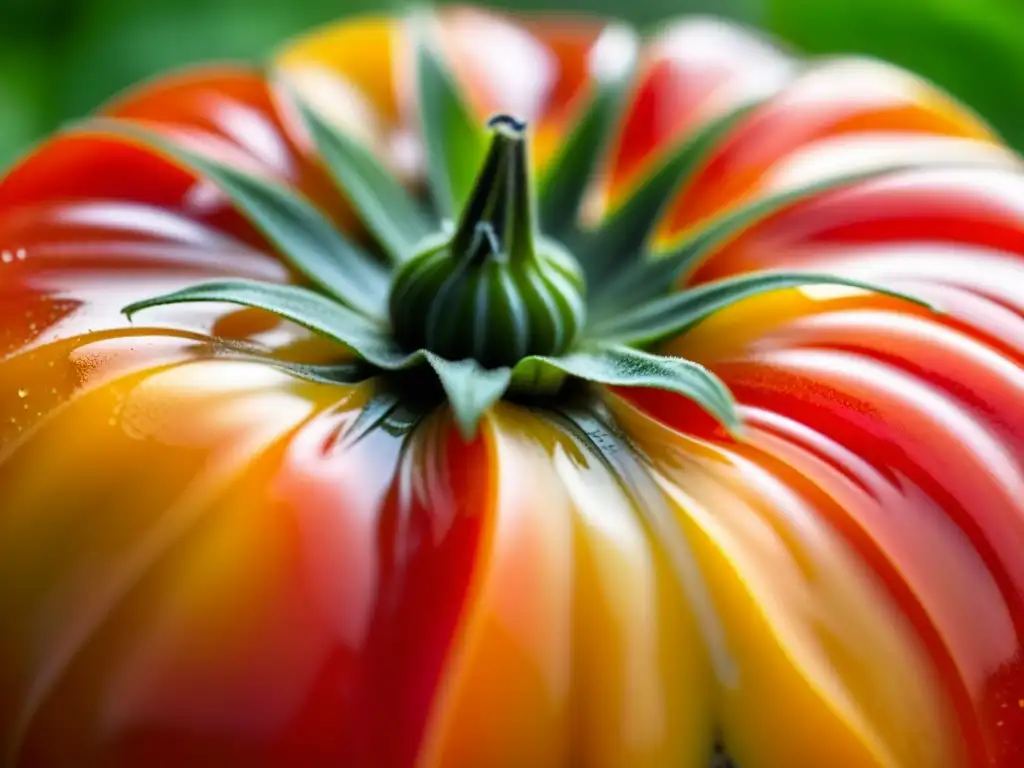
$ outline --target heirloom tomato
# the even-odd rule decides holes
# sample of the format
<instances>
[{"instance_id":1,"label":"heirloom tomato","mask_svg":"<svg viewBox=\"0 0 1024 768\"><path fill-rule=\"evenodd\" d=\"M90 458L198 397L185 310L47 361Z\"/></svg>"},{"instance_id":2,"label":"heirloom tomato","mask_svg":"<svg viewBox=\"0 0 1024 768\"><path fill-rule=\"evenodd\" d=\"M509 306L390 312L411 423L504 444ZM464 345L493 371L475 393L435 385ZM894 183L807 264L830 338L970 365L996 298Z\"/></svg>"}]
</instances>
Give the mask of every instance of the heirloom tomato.
<instances>
[{"instance_id":1,"label":"heirloom tomato","mask_svg":"<svg viewBox=\"0 0 1024 768\"><path fill-rule=\"evenodd\" d=\"M616 21L553 15L525 19L457 7L346 21L290 42L263 63L195 66L139 86L41 144L0 179L0 758L5 766L640 766L774 768L1018 768L1024 764L1024 191L1021 162L980 119L914 75L862 57L801 60L751 31L706 17L670 21L644 38Z\"/></svg>"}]
</instances>

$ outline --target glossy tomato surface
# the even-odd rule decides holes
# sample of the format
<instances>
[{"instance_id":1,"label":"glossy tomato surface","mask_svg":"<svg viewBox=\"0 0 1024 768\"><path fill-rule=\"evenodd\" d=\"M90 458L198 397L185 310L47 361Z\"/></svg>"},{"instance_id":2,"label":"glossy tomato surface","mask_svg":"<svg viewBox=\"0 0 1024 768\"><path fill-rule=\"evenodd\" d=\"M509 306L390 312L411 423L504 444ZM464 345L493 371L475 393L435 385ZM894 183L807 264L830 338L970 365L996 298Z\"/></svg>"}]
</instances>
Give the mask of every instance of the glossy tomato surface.
<instances>
[{"instance_id":1,"label":"glossy tomato surface","mask_svg":"<svg viewBox=\"0 0 1024 768\"><path fill-rule=\"evenodd\" d=\"M338 352L307 331L262 312L204 303L163 307L129 322L120 311L128 302L225 276L286 283L299 279L216 187L153 149L95 127L70 130L46 141L0 180L0 763L13 766L708 766L717 746L743 768L1020 768L1024 761L1024 192L1020 162L979 120L914 76L868 59L799 61L748 31L703 17L669 22L643 44L638 80L586 215L595 220L626 197L662 153L739 106L749 110L706 155L666 213L657 240L667 247L724 210L796 187L897 161L907 170L813 194L760 220L711 254L687 278L689 285L760 269L801 268L870 280L935 301L940 313L886 296L812 288L777 291L733 305L665 347L715 371L737 396L747 428L736 440L678 394L609 391L606 406L633 447L599 428L575 431L541 411L503 402L486 416L476 440L463 442L443 407L408 432L355 429L370 388L307 382L268 364L216 354L224 340L281 360L322 363ZM412 187L424 178L405 25L385 17L344 22L288 44L265 70L224 64L166 75L116 99L102 115L143 124L214 158L294 186L355 237L363 236L345 198L332 186L287 94L294 88L368 146ZM620 26L597 19L516 19L461 7L441 13L445 55L481 120L501 109L532 121L540 170L557 149L608 58L632 42Z\"/></svg>"}]
</instances>

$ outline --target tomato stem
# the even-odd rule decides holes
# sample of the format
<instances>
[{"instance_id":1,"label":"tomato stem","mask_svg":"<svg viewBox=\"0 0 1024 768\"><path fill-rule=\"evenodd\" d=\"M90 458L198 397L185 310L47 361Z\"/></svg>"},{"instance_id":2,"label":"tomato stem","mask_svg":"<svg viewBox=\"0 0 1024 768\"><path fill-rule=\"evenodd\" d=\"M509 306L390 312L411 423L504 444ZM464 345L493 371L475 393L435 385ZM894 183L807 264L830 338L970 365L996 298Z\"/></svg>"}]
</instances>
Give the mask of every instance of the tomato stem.
<instances>
[{"instance_id":1,"label":"tomato stem","mask_svg":"<svg viewBox=\"0 0 1024 768\"><path fill-rule=\"evenodd\" d=\"M519 263L535 257L536 213L527 155L526 123L505 114L499 114L489 121L488 126L493 132L490 148L461 217L452 242L452 251L461 257L462 263L479 265L488 259L508 260Z\"/></svg>"},{"instance_id":2,"label":"tomato stem","mask_svg":"<svg viewBox=\"0 0 1024 768\"><path fill-rule=\"evenodd\" d=\"M584 281L577 261L560 246L543 237L538 230L535 196L529 163L526 123L503 113L490 119L491 143L452 236L428 240L431 244L399 269L391 289L390 308L395 336L406 349L426 349L450 360L474 359L486 368L510 367L529 355L562 355L573 346L585 319Z\"/></svg>"}]
</instances>

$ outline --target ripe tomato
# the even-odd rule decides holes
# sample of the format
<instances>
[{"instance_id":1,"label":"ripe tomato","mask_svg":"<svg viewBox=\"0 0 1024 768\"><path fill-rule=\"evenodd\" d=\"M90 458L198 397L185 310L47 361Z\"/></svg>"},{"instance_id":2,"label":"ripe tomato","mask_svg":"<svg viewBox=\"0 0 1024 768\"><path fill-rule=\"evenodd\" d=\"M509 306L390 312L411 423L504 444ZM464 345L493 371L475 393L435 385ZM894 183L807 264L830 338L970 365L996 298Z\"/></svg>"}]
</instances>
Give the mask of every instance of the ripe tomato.
<instances>
[{"instance_id":1,"label":"ripe tomato","mask_svg":"<svg viewBox=\"0 0 1024 768\"><path fill-rule=\"evenodd\" d=\"M879 62L853 58L800 62L749 31L703 17L670 23L642 45L601 165L582 199L582 230L604 233L568 247L576 259L617 240L600 227L618 213L622 232L660 169L671 168L672 193L643 239L646 254L670 254L731 222L672 283L683 294L724 279L793 269L869 282L935 305L843 285L807 284L751 293L657 343L661 359L696 360L729 388L744 428L732 432L681 392L612 378L581 406L558 389L497 401L468 432L449 406L419 407L415 391L385 389L396 373L348 382L304 374L352 358L349 350L270 310L221 302L163 304L129 319L124 307L212 280L309 285L307 270L282 256L281 230L302 257L315 234L284 216L257 227L238 190L166 147L301 196L353 244L372 253L398 202L339 184L300 100L422 198L440 151L450 152L452 188L479 169L479 136L450 134L447 150L424 138L422 118L452 93L427 89L404 20L374 17L341 23L287 44L266 68L215 64L160 77L105 106L101 118L50 137L0 180L0 754L9 766L403 766L708 766L717 750L743 767L945 768L1024 765L1024 182L1019 161L980 120L918 78ZM431 21L449 83L481 125L497 111L530 122L533 170L550 190L569 177L565 148L637 44L628 29L594 18L523 20L457 7ZM611 259L608 305L628 314L629 278ZM544 229L574 228L575 222L542 215ZM430 319L416 304L409 325Z\"/></svg>"}]
</instances>

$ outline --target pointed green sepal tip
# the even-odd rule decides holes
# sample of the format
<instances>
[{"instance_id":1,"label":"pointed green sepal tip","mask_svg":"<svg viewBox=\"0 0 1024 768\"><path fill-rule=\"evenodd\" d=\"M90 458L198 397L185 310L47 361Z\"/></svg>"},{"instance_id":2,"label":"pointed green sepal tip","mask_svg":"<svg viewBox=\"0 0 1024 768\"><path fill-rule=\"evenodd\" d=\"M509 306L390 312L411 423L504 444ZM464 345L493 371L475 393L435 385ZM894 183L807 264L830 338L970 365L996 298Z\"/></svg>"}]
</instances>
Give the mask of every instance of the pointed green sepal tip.
<instances>
[{"instance_id":1,"label":"pointed green sepal tip","mask_svg":"<svg viewBox=\"0 0 1024 768\"><path fill-rule=\"evenodd\" d=\"M447 360L429 352L424 354L428 363L435 372L447 398L457 429L464 440L469 443L476 438L480 423L487 411L501 399L508 389L511 381L511 372L510 368L485 369L472 359L456 361Z\"/></svg>"}]
</instances>

